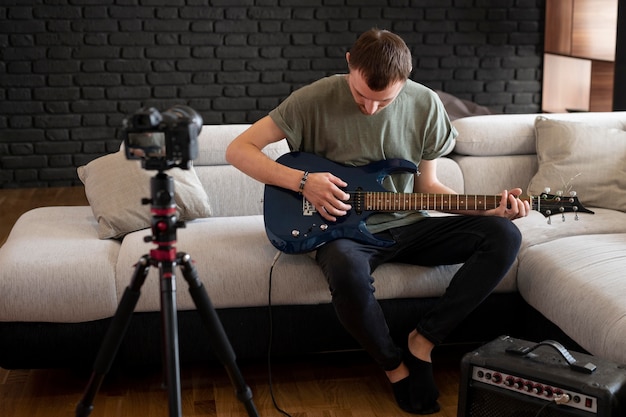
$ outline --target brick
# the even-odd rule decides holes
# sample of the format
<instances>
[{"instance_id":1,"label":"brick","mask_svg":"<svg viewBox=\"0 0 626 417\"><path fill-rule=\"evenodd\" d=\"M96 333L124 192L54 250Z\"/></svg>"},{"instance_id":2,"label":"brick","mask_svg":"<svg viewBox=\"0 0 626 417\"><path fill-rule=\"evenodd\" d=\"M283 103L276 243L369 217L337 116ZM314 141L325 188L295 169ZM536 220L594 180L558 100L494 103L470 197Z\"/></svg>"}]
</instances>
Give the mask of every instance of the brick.
<instances>
[{"instance_id":1,"label":"brick","mask_svg":"<svg viewBox=\"0 0 626 417\"><path fill-rule=\"evenodd\" d=\"M61 129L49 128L45 130L45 137L47 140L54 141L68 141L70 137L70 131L67 129Z\"/></svg>"},{"instance_id":2,"label":"brick","mask_svg":"<svg viewBox=\"0 0 626 417\"><path fill-rule=\"evenodd\" d=\"M2 158L3 168L6 169L13 169L36 168L42 168L47 166L47 160L46 156L40 155L34 155L30 156L6 156Z\"/></svg>"},{"instance_id":3,"label":"brick","mask_svg":"<svg viewBox=\"0 0 626 417\"><path fill-rule=\"evenodd\" d=\"M77 174L76 169L72 167L73 168L44 168L39 171L39 179L46 181L55 181L55 184L60 184L59 180L67 181L77 179ZM68 185L72 182L67 182Z\"/></svg>"},{"instance_id":4,"label":"brick","mask_svg":"<svg viewBox=\"0 0 626 417\"><path fill-rule=\"evenodd\" d=\"M9 144L4 150L5 152L0 153L1 154L6 155L9 151L11 155L17 156L21 156L32 155L34 154L34 147L32 143L16 143L14 144Z\"/></svg>"},{"instance_id":5,"label":"brick","mask_svg":"<svg viewBox=\"0 0 626 417\"><path fill-rule=\"evenodd\" d=\"M127 87L124 86L120 87L114 87L107 89L106 97L110 99L137 99L146 98L150 97L150 87Z\"/></svg>"},{"instance_id":6,"label":"brick","mask_svg":"<svg viewBox=\"0 0 626 417\"><path fill-rule=\"evenodd\" d=\"M0 8L0 124L1 180L17 186L41 186L76 182L75 168L65 164L83 164L96 157L118 149L121 120L145 104L164 110L184 100L199 111L206 123L251 123L263 117L293 90L329 74L346 71L345 52L360 33L375 26L399 32L411 49L416 64L411 79L503 112L539 111L541 97L542 25L544 1L526 0L357 0L212 0L209 8L205 0L71 0L52 0L32 5L13 0L10 7ZM4 155L19 158L33 155L36 145L39 152L51 147L55 153L45 154L40 166L5 169ZM65 144L81 147L72 154L58 153ZM44 167L51 170L40 176L38 171ZM71 173L52 170L66 167Z\"/></svg>"},{"instance_id":7,"label":"brick","mask_svg":"<svg viewBox=\"0 0 626 417\"><path fill-rule=\"evenodd\" d=\"M81 152L80 151L81 146L80 143L74 142L40 142L35 144L35 153L41 155L50 155L69 154Z\"/></svg>"},{"instance_id":8,"label":"brick","mask_svg":"<svg viewBox=\"0 0 626 417\"><path fill-rule=\"evenodd\" d=\"M34 100L77 100L80 96L80 92L79 88L63 88L50 87L46 88L40 88L34 91Z\"/></svg>"},{"instance_id":9,"label":"brick","mask_svg":"<svg viewBox=\"0 0 626 417\"><path fill-rule=\"evenodd\" d=\"M215 110L244 110L249 109L254 107L255 101L253 98L227 98L221 97L213 100L213 105Z\"/></svg>"}]
</instances>

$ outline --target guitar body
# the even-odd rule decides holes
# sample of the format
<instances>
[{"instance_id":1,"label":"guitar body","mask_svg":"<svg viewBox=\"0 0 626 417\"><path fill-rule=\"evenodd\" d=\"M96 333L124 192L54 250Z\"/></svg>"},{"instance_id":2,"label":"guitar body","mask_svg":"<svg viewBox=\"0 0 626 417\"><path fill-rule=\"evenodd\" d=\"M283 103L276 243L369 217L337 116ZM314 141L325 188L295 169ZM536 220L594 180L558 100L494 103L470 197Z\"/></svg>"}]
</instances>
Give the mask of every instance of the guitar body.
<instances>
[{"instance_id":1,"label":"guitar body","mask_svg":"<svg viewBox=\"0 0 626 417\"><path fill-rule=\"evenodd\" d=\"M308 201L299 193L269 185L265 187L264 204L265 229L269 239L274 246L285 253L300 253L314 250L325 243L337 239L346 238L382 247L394 245L393 241L380 239L371 234L366 227L366 219L375 212L391 212L425 210L434 210L448 212L463 212L494 209L500 205L501 195L432 194L428 193L395 193L385 190L382 184L384 178L394 173L403 172L414 173L418 170L414 163L400 159L383 160L359 167L344 166L312 154L299 152L293 152L281 156L276 162L299 170L313 172L329 172L348 183L352 209L344 216L339 217L336 222L330 222L324 219ZM520 199L528 199L532 209L540 212L547 217L550 225L550 216L560 214L564 220L564 213L573 212L577 221L579 213L594 213L582 206L574 193L567 196L559 192L553 195L545 193L532 197L519 196Z\"/></svg>"},{"instance_id":2,"label":"guitar body","mask_svg":"<svg viewBox=\"0 0 626 417\"><path fill-rule=\"evenodd\" d=\"M394 245L393 241L379 239L368 232L365 223L367 219L375 211L359 210L352 201L353 209L335 222L330 222L323 218L301 194L283 188L267 185L265 189L264 200L264 215L266 232L271 243L278 249L286 253L301 253L314 250L326 242L341 238L347 238L383 247ZM348 167L309 153L294 152L285 154L278 158L277 162L295 169L312 172L329 172L347 182L351 190L361 190L387 192L381 184L385 177L397 172L407 172L414 173L418 170L414 163L400 159L383 160L359 167Z\"/></svg>"}]
</instances>

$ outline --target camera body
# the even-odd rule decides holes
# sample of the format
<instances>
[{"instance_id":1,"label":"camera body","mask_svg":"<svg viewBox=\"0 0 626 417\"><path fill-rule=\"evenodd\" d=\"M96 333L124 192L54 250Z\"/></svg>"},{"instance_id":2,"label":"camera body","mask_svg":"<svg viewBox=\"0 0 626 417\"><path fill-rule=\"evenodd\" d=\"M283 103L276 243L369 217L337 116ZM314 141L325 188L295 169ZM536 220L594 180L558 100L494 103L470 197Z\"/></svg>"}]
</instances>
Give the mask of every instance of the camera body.
<instances>
[{"instance_id":1,"label":"camera body","mask_svg":"<svg viewBox=\"0 0 626 417\"><path fill-rule=\"evenodd\" d=\"M153 107L145 107L124 119L124 138L125 150L127 159L136 160L141 160L143 169L163 171L175 167L179 167L183 169L190 169L192 160L196 158L198 153L198 146L197 139L203 125L203 121L200 115L190 107L182 105L177 105L161 113Z\"/></svg>"}]
</instances>

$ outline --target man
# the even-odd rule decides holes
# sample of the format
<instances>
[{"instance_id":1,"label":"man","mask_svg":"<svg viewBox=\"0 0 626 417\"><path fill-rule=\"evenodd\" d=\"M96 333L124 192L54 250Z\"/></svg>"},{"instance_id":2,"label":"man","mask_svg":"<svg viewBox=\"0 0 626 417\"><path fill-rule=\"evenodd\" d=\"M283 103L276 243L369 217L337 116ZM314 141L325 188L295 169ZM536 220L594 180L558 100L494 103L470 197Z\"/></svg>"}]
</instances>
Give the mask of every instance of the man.
<instances>
[{"instance_id":1,"label":"man","mask_svg":"<svg viewBox=\"0 0 626 417\"><path fill-rule=\"evenodd\" d=\"M373 214L368 220L367 229L385 239L394 239L393 247L383 248L346 239L333 240L318 248L316 258L328 281L334 307L342 324L384 370L391 383L396 401L405 412L428 414L439 411L438 392L432 375L431 352L496 286L514 261L521 241L519 230L509 219L527 216L529 204L518 199L521 188L502 191L501 204L495 209L470 215L431 217L422 212ZM439 182L436 173L437 159L453 147L456 134L440 101L433 91L408 79L413 66L409 49L400 37L388 31L373 29L360 36L346 56L349 73L327 77L296 91L277 107L234 140L227 150L228 161L252 177L262 182L302 193L324 218L331 222L346 214L351 208L346 190L350 185L329 172L305 172L276 163L260 151L267 145L287 137L291 149L312 153L343 164L358 166L385 159L400 158L414 162L420 168L416 175L391 175L385 186L389 191L455 194L453 190ZM371 275L378 265L392 261L430 266L464 263L435 307L416 323L416 328L408 336L406 350L396 346L390 336L384 316L374 296L374 280Z\"/></svg>"}]
</instances>

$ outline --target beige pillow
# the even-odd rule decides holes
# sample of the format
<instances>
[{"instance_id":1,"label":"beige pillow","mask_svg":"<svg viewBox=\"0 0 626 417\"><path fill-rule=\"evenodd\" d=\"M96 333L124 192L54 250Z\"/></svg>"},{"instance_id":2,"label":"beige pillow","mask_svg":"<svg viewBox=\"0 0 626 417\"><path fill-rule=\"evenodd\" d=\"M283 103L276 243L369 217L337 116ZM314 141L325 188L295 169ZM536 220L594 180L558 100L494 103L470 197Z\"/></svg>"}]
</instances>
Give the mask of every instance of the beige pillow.
<instances>
[{"instance_id":1,"label":"beige pillow","mask_svg":"<svg viewBox=\"0 0 626 417\"><path fill-rule=\"evenodd\" d=\"M626 211L626 131L618 129L600 127L578 122L552 120L540 115L535 121L536 139L536 149L539 166L538 171L529 183L528 191L529 195L538 195L548 186L553 194L559 189L567 193L575 190L581 203L586 206Z\"/></svg>"},{"instance_id":2,"label":"beige pillow","mask_svg":"<svg viewBox=\"0 0 626 417\"><path fill-rule=\"evenodd\" d=\"M151 227L151 218L150 205L142 205L141 198L150 198L151 194L150 179L156 175L157 171L142 169L140 161L126 159L123 148L118 152L100 157L78 168L78 176L85 186L86 195L98 224L98 235L100 239L119 238L130 232ZM193 168L188 170L174 168L166 171L174 180L175 201L179 220L187 221L197 218L209 217L211 213L209 199Z\"/></svg>"}]
</instances>

